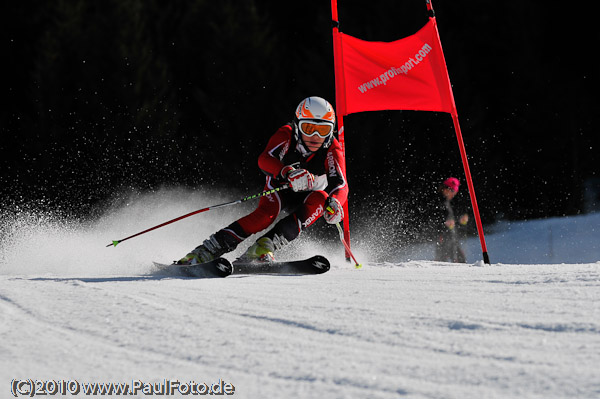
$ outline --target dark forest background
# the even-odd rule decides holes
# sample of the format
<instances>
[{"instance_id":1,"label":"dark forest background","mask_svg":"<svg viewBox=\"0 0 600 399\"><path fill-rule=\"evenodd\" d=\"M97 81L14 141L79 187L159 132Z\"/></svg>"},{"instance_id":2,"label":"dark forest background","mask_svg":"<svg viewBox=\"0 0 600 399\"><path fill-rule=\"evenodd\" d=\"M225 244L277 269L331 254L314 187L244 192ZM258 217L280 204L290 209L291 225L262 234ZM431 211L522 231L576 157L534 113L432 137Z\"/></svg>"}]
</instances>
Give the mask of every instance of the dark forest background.
<instances>
[{"instance_id":1,"label":"dark forest background","mask_svg":"<svg viewBox=\"0 0 600 399\"><path fill-rule=\"evenodd\" d=\"M255 161L272 132L292 118L296 105L306 96L319 95L335 103L330 1L309 0L301 2L255 0L183 1L138 0L98 1L3 2L1 7L3 56L2 105L0 109L1 193L5 207L30 203L80 216L90 215L129 190L154 190L166 185L236 189L243 195L260 191L264 181ZM598 178L599 117L597 49L600 39L592 14L576 3L538 1L438 1L434 6L483 221L489 224L498 218L519 219L576 214L584 211L584 184ZM427 215L426 202L442 179L453 174L462 180L462 200L468 197L451 117L443 113L388 111L349 115L345 118L350 206L356 221L391 215L395 232L412 235ZM392 41L414 33L427 22L426 1L340 1L338 6L342 32L367 40Z\"/></svg>"}]
</instances>

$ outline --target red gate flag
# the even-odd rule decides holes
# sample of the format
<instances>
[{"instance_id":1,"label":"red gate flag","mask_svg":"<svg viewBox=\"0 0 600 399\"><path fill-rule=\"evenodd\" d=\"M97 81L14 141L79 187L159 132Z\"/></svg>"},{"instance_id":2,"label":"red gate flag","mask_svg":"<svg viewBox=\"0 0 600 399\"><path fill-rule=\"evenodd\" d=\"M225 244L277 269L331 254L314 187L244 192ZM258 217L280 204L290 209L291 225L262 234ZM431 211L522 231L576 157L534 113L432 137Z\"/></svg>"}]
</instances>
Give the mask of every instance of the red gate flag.
<instances>
[{"instance_id":1,"label":"red gate flag","mask_svg":"<svg viewBox=\"0 0 600 399\"><path fill-rule=\"evenodd\" d=\"M440 42L435 19L430 17L429 22L414 35L392 42L368 42L340 32L343 76L345 83L345 107L342 111L344 115L365 111L388 110L408 110L437 111L455 113L455 105L443 53Z\"/></svg>"},{"instance_id":2,"label":"red gate flag","mask_svg":"<svg viewBox=\"0 0 600 399\"><path fill-rule=\"evenodd\" d=\"M490 264L474 188L450 82L440 40L431 0L425 0L430 15L429 22L414 35L392 42L367 42L339 32L337 0L331 0L333 27L333 38L336 96L336 109L338 120L338 137L345 155L345 146L343 116L352 113L382 110L409 110L446 112L451 114L473 209L483 256L485 263ZM346 243L350 243L348 215L348 201L345 205L344 232ZM345 257L349 259L348 250Z\"/></svg>"}]
</instances>

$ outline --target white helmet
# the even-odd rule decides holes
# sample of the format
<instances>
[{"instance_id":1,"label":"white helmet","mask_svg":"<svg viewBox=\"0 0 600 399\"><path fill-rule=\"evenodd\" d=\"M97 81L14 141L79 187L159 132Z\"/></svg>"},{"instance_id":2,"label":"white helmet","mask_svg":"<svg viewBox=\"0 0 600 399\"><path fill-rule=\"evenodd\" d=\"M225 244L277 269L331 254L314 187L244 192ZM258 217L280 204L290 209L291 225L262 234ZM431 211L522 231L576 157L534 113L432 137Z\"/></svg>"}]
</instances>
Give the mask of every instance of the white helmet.
<instances>
[{"instance_id":1,"label":"white helmet","mask_svg":"<svg viewBox=\"0 0 600 399\"><path fill-rule=\"evenodd\" d=\"M318 135L326 139L323 144L326 149L332 142L335 123L335 113L331 104L321 97L312 96L305 99L298 105L295 114L298 128L295 131L296 140L300 139L300 133L310 136Z\"/></svg>"}]
</instances>

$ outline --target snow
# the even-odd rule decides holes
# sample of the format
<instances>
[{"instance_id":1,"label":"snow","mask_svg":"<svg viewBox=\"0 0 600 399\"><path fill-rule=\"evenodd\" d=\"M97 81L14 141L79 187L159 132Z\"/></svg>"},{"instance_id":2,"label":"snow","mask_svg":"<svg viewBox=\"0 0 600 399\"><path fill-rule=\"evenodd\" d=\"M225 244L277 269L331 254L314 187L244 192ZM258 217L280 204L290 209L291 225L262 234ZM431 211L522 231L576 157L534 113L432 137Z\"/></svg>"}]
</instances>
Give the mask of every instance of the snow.
<instances>
[{"instance_id":1,"label":"snow","mask_svg":"<svg viewBox=\"0 0 600 399\"><path fill-rule=\"evenodd\" d=\"M233 276L223 279L192 279L168 276L152 269L152 260L167 262L181 256L211 233L245 213L253 205L232 207L198 215L107 249L108 243L204 206L230 201L232 197L169 189L153 194L133 196L128 202L117 204L99 219L85 223L34 212L3 215L0 257L0 396L9 398L12 379L61 380L84 382L158 383L168 380L213 384L221 380L235 386L234 398L284 397L289 398L600 398L600 255L598 247L600 214L495 225L485 238L493 265L484 265L478 258L478 240L466 240L470 263L461 265L419 260L372 261L365 242L356 246L356 255L364 265L359 271L344 261L340 242L319 243L301 237L284 255L292 257L309 256L317 247L332 260L332 271L319 276ZM141 394L112 397L146 397Z\"/></svg>"},{"instance_id":2,"label":"snow","mask_svg":"<svg viewBox=\"0 0 600 399\"><path fill-rule=\"evenodd\" d=\"M600 212L583 216L577 216L520 222L501 222L494 226L492 230L496 234L491 234L487 241L489 253L495 253L496 262L509 263L593 263L600 260ZM469 248L471 253L475 254L479 252L479 239L469 241Z\"/></svg>"}]
</instances>

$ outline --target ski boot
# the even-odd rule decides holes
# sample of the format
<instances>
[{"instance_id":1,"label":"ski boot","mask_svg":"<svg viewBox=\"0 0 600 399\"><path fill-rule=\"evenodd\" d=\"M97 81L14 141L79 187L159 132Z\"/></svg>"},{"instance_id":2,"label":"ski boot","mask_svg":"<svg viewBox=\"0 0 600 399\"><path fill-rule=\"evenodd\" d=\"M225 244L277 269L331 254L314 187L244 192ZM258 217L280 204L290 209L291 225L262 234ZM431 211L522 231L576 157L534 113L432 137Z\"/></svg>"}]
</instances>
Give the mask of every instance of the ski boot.
<instances>
[{"instance_id":1,"label":"ski boot","mask_svg":"<svg viewBox=\"0 0 600 399\"><path fill-rule=\"evenodd\" d=\"M212 254L204 245L200 245L178 261L175 263L178 265L194 265L202 263L206 263L218 258Z\"/></svg>"},{"instance_id":2,"label":"ski boot","mask_svg":"<svg viewBox=\"0 0 600 399\"><path fill-rule=\"evenodd\" d=\"M226 233L220 231L212 235L199 246L197 247L180 260L175 263L179 265L194 265L209 262L220 257L224 254L233 250L237 245L237 241L234 242Z\"/></svg>"},{"instance_id":3,"label":"ski boot","mask_svg":"<svg viewBox=\"0 0 600 399\"><path fill-rule=\"evenodd\" d=\"M275 246L273 242L270 238L266 237L262 237L257 240L239 259L240 261L247 262L273 262L275 258L274 259L274 254Z\"/></svg>"}]
</instances>

